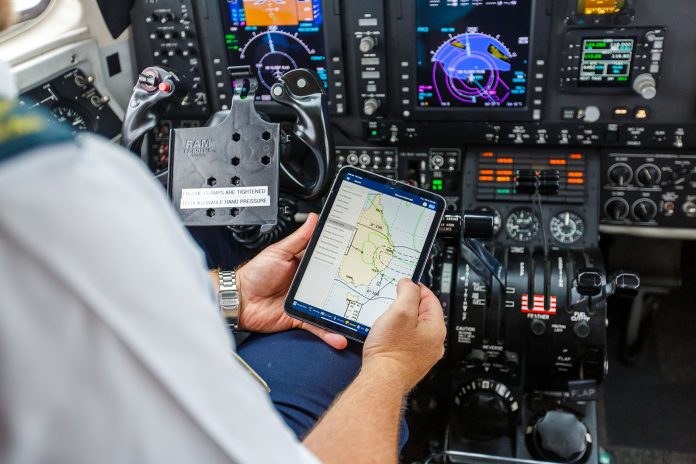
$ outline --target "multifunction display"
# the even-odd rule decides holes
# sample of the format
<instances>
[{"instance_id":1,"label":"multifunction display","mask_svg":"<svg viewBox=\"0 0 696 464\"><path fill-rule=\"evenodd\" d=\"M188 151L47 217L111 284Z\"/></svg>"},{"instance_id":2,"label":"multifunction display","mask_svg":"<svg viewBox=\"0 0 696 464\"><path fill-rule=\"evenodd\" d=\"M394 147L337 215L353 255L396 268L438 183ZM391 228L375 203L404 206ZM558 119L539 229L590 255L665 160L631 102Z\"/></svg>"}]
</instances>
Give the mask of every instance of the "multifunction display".
<instances>
[{"instance_id":1,"label":"multifunction display","mask_svg":"<svg viewBox=\"0 0 696 464\"><path fill-rule=\"evenodd\" d=\"M614 39L587 39L583 40L581 63L578 86L586 86L617 87L630 85L630 78L632 66L633 53L635 41L631 38L616 38Z\"/></svg>"},{"instance_id":2,"label":"multifunction display","mask_svg":"<svg viewBox=\"0 0 696 464\"><path fill-rule=\"evenodd\" d=\"M316 71L328 89L323 29L323 14L320 0L220 0L225 31L225 42L229 61L232 66L249 65L255 70L259 81L258 100L270 101L270 88L279 77L294 69L307 68Z\"/></svg>"},{"instance_id":3,"label":"multifunction display","mask_svg":"<svg viewBox=\"0 0 696 464\"><path fill-rule=\"evenodd\" d=\"M483 2L479 0L429 0L416 2L418 105L423 108L472 107L484 108L489 107L522 108L527 106L530 65L529 61L532 1L504 0L493 2Z\"/></svg>"}]
</instances>

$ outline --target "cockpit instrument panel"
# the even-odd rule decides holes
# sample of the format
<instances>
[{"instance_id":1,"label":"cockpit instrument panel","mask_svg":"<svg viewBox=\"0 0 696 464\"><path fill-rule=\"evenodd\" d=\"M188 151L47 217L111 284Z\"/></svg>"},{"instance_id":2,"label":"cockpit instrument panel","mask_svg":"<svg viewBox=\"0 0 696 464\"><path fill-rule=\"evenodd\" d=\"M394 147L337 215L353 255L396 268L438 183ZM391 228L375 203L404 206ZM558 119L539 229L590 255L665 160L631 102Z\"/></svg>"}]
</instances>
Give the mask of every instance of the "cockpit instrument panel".
<instances>
[{"instance_id":1,"label":"cockpit instrument panel","mask_svg":"<svg viewBox=\"0 0 696 464\"><path fill-rule=\"evenodd\" d=\"M271 101L270 90L277 78L294 69L305 68L315 70L328 89L328 81L323 30L323 12L320 0L289 0L281 2L270 0L220 0L221 14L224 25L224 39L229 62L231 66L249 65L256 71L259 81L258 100Z\"/></svg>"},{"instance_id":2,"label":"cockpit instrument panel","mask_svg":"<svg viewBox=\"0 0 696 464\"><path fill-rule=\"evenodd\" d=\"M531 2L506 1L485 3L469 1L459 2L417 2L416 12L418 103L419 107L527 107L530 50Z\"/></svg>"}]
</instances>

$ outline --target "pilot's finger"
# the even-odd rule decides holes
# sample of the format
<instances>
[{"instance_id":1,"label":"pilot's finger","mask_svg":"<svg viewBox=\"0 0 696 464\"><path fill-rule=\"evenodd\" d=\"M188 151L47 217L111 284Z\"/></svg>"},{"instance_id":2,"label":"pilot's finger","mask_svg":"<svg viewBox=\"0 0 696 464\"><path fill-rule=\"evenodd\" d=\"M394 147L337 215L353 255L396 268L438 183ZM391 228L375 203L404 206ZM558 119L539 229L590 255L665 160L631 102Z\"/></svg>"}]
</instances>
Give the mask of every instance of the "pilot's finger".
<instances>
[{"instance_id":1,"label":"pilot's finger","mask_svg":"<svg viewBox=\"0 0 696 464\"><path fill-rule=\"evenodd\" d=\"M420 302L420 289L411 279L406 278L400 280L397 285L397 296L390 308L396 313L406 318L411 319L415 322L418 316L418 309Z\"/></svg>"},{"instance_id":2,"label":"pilot's finger","mask_svg":"<svg viewBox=\"0 0 696 464\"><path fill-rule=\"evenodd\" d=\"M274 249L279 250L294 256L296 255L305 249L316 227L318 220L318 216L311 212L308 216L307 221L295 232L281 241L269 247Z\"/></svg>"},{"instance_id":3,"label":"pilot's finger","mask_svg":"<svg viewBox=\"0 0 696 464\"><path fill-rule=\"evenodd\" d=\"M348 345L347 339L343 335L337 334L303 322L300 327L305 330L315 335L321 339L327 344L333 348L339 350L345 349Z\"/></svg>"},{"instance_id":4,"label":"pilot's finger","mask_svg":"<svg viewBox=\"0 0 696 464\"><path fill-rule=\"evenodd\" d=\"M444 314L440 302L433 292L427 287L423 283L419 284L421 298L419 312L419 320L430 320L438 322L438 323L444 320Z\"/></svg>"}]
</instances>

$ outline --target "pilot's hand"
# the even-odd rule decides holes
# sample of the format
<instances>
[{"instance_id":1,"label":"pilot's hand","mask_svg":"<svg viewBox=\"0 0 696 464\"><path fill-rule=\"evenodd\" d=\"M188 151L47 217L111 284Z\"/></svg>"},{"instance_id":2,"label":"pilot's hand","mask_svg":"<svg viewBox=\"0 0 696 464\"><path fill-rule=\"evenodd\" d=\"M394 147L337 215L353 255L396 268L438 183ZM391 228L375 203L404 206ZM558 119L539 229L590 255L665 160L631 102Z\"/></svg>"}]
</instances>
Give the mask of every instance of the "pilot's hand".
<instances>
[{"instance_id":1,"label":"pilot's hand","mask_svg":"<svg viewBox=\"0 0 696 464\"><path fill-rule=\"evenodd\" d=\"M273 333L298 328L311 332L335 349L343 349L348 345L345 337L289 317L284 313L284 301L303 254L318 222L318 215L310 214L305 224L294 233L283 240L268 247L253 259L239 269L237 273L241 298L240 330L260 333Z\"/></svg>"},{"instance_id":2,"label":"pilot's hand","mask_svg":"<svg viewBox=\"0 0 696 464\"><path fill-rule=\"evenodd\" d=\"M422 284L417 285L408 279L403 279L397 285L397 297L388 310L373 325L366 340L363 353L363 370L375 369L387 373L394 378L395 385L409 391L418 383L444 354L444 343L446 332L442 307L434 294Z\"/></svg>"}]
</instances>

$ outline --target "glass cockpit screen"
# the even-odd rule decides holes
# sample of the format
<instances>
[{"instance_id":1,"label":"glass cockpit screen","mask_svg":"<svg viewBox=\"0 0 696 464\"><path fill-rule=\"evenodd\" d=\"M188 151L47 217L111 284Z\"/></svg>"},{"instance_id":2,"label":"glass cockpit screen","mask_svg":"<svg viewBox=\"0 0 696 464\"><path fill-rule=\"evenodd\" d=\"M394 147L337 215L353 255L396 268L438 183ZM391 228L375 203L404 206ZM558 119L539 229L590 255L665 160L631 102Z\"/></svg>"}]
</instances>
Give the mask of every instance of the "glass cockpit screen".
<instances>
[{"instance_id":1,"label":"glass cockpit screen","mask_svg":"<svg viewBox=\"0 0 696 464\"><path fill-rule=\"evenodd\" d=\"M419 107L448 108L522 108L526 106L528 89L532 0L508 0L492 1L470 0L424 0L416 2L418 102Z\"/></svg>"},{"instance_id":2,"label":"glass cockpit screen","mask_svg":"<svg viewBox=\"0 0 696 464\"><path fill-rule=\"evenodd\" d=\"M250 65L255 70L259 81L257 100L270 101L270 88L280 76L294 69L307 68L316 71L328 90L325 49L323 34L323 15L321 0L220 0L225 31L226 48L229 61L231 66Z\"/></svg>"}]
</instances>

